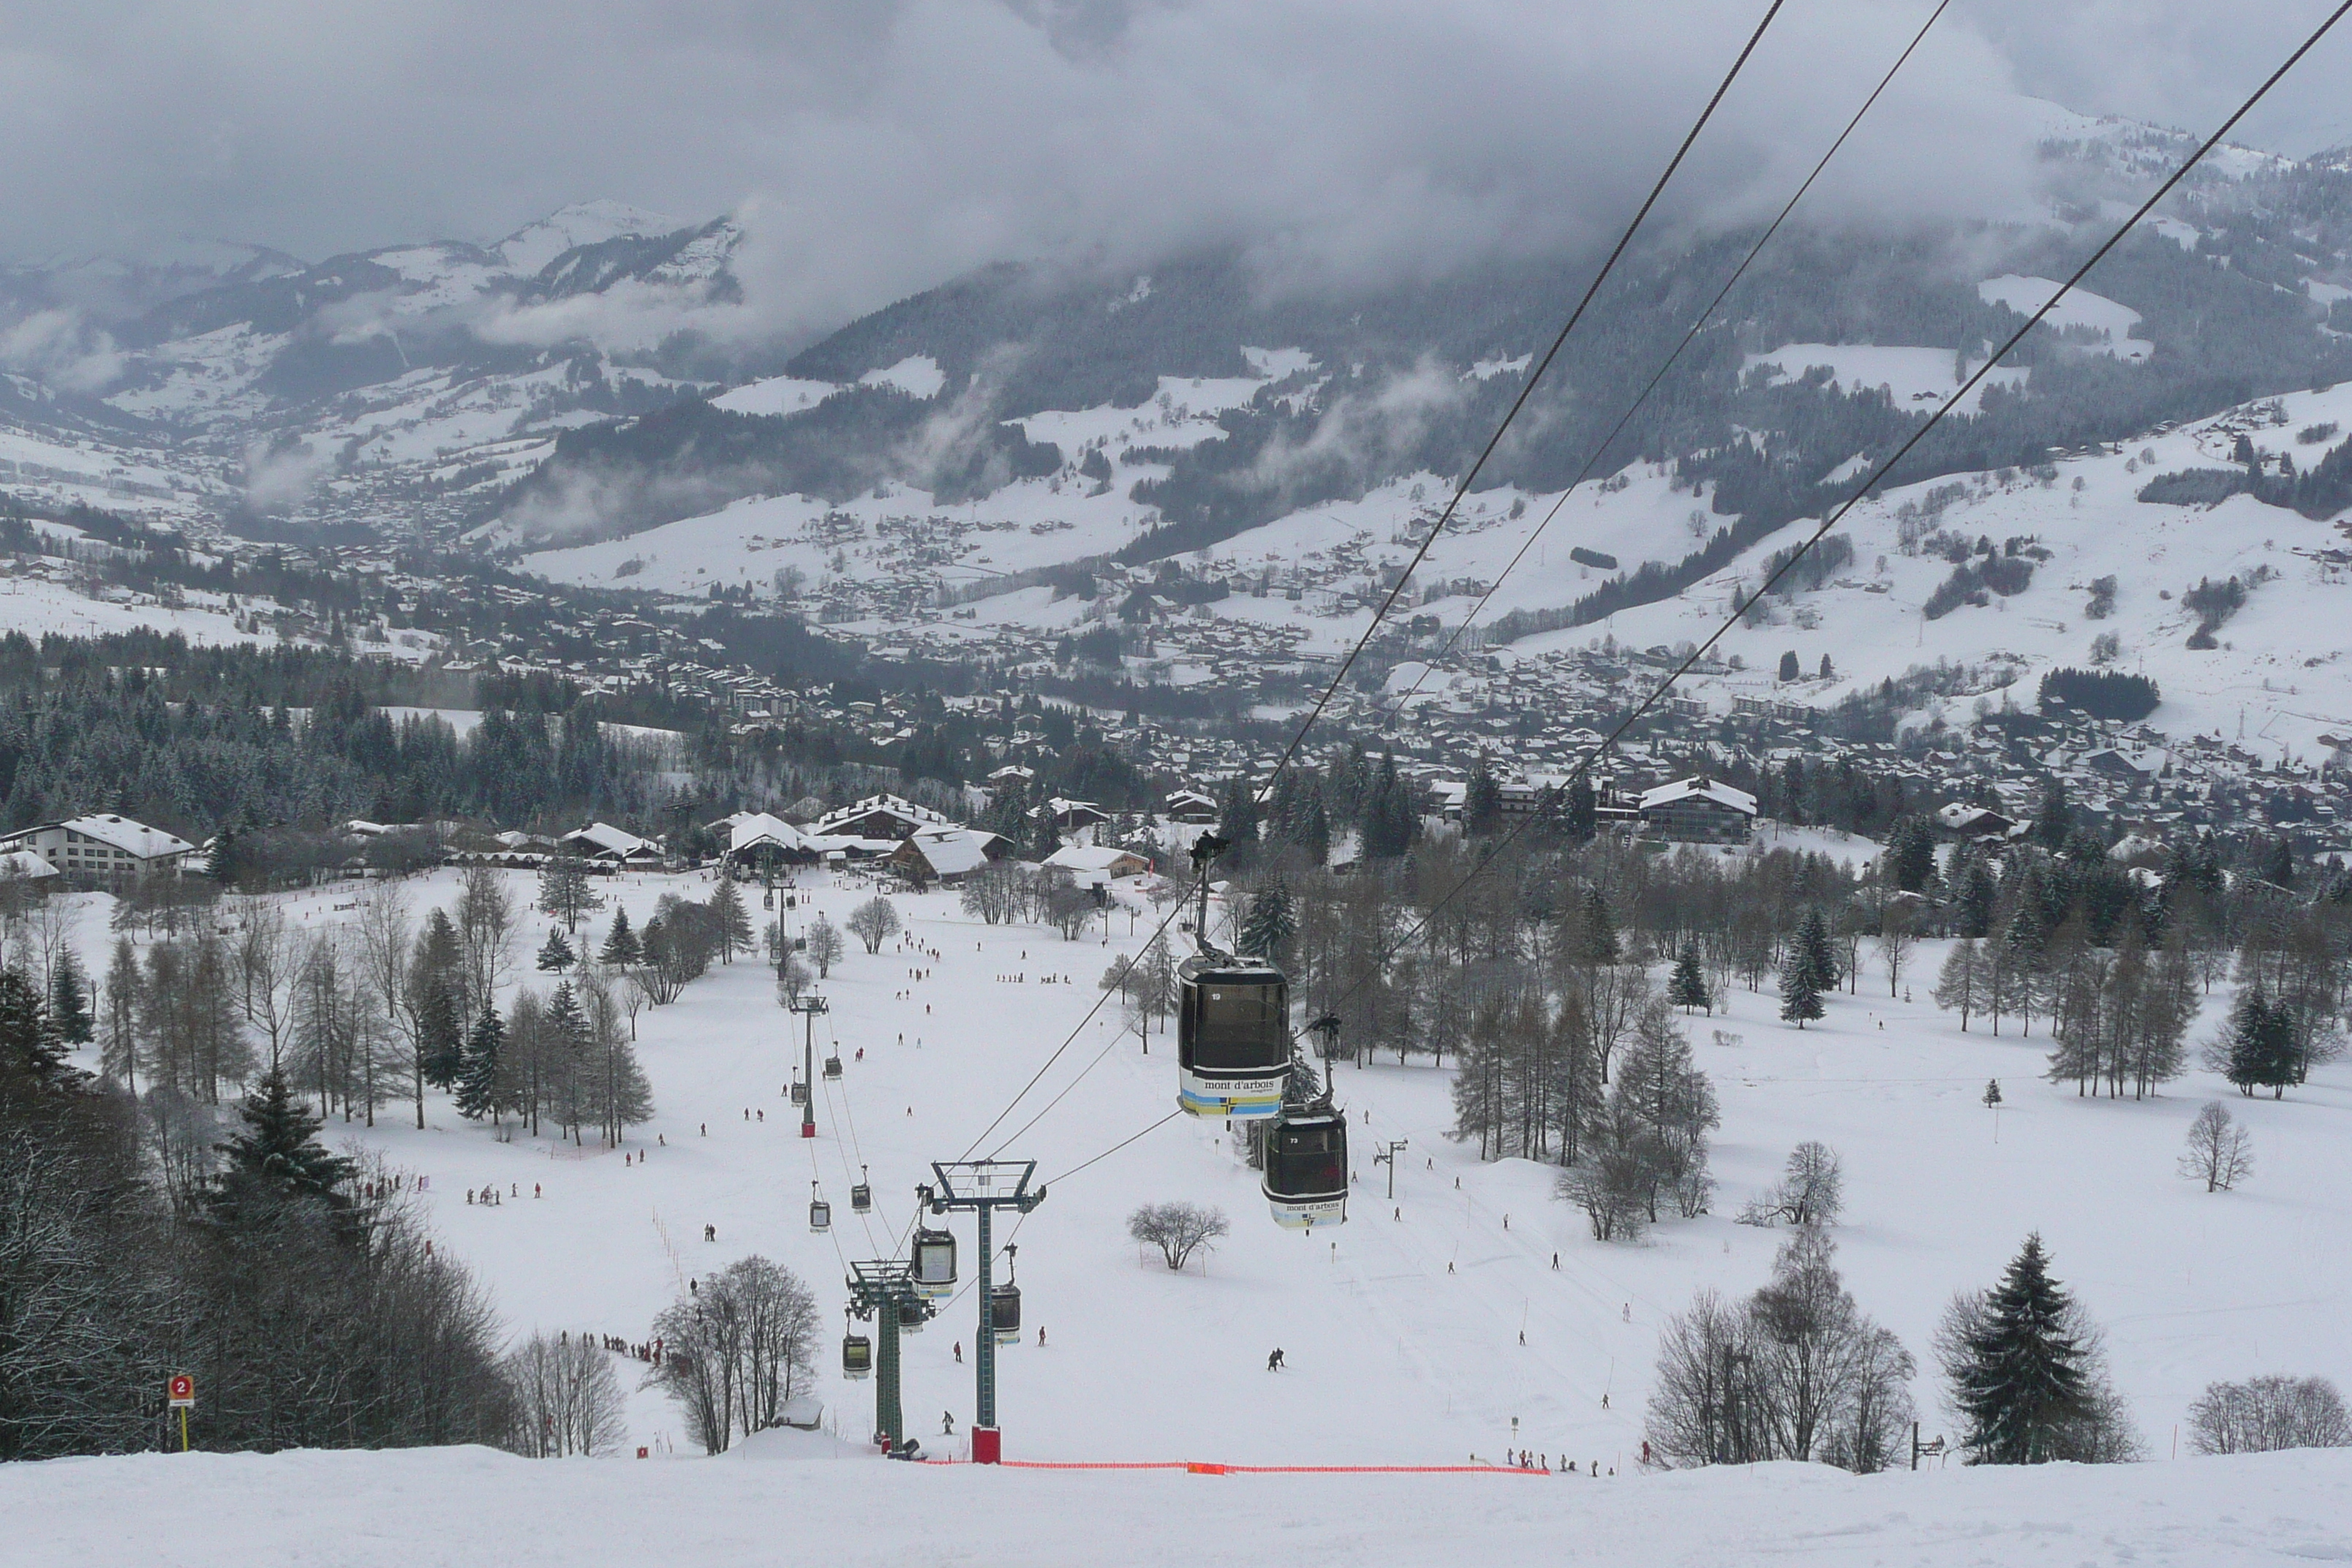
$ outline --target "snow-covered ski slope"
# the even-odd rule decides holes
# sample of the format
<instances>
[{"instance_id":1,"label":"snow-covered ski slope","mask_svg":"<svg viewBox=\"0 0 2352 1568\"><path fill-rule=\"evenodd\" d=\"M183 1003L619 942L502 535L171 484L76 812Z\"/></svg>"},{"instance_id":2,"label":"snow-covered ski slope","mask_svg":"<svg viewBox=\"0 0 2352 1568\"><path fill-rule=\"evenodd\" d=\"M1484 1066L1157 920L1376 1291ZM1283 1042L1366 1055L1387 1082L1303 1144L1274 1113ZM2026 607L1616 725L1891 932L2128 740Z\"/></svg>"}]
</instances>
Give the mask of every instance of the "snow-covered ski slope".
<instances>
[{"instance_id":1,"label":"snow-covered ski slope","mask_svg":"<svg viewBox=\"0 0 2352 1568\"><path fill-rule=\"evenodd\" d=\"M1925 1363L1932 1327L1953 1290L1990 1283L2032 1230L2109 1334L2116 1378L2156 1460L2207 1382L2271 1372L2352 1379L2343 1324L2352 1281L2352 1066L2328 1067L2283 1101L2244 1100L2200 1070L2148 1104L2087 1100L2041 1080L2046 1041L1969 1031L1926 1005L1942 944L1926 943L1902 978L1919 1001L1894 1000L1876 963L1807 1031L1780 1025L1773 995L1736 992L1726 1015L1688 1020L1697 1058L1722 1098L1713 1215L1662 1224L1636 1246L1594 1242L1581 1214L1551 1197L1553 1166L1485 1163L1448 1137L1450 1069L1386 1061L1337 1071L1357 1179L1349 1223L1307 1235L1279 1230L1219 1124L1175 1121L1171 1043L1155 1034L1149 1056L1108 1005L976 1152L1035 1159L1049 1196L1017 1231L1027 1335L1001 1356L1001 1419L1013 1458L1454 1465L1520 1447L1631 1475L1661 1324L1704 1287L1738 1295L1763 1282L1780 1236L1732 1221L1801 1140L1823 1140L1844 1157L1849 1208L1837 1236L1849 1288ZM446 1247L480 1271L511 1329L648 1337L652 1318L698 1278L755 1251L795 1268L835 1310L848 1259L893 1254L931 1161L960 1157L1097 1000L1096 977L1151 930L1148 908L1075 943L1037 927L984 927L936 894L896 898L916 942L941 954L853 949L826 983L815 1048L845 1057L845 1078L820 1085L817 1139L803 1142L784 1091L802 1042L763 963L739 958L639 1020L659 1115L621 1151L494 1137L435 1098L420 1133L406 1105L331 1129L429 1178L430 1221ZM934 1453L959 1454L972 1403L970 1291L908 1344L906 1413ZM2257 1167L2240 1192L2210 1195L2173 1168L2189 1121L2217 1096L2252 1131ZM1181 1275L1140 1254L1124 1226L1136 1205L1179 1198L1223 1207L1233 1233ZM841 1381L829 1341L817 1384L837 1436L868 1432L874 1384ZM690 1454L682 1422L656 1393L631 1395L629 1443ZM708 893L699 878L645 875L614 888L640 924L661 892ZM289 904L298 931L352 917L341 891ZM867 891L817 876L804 893L837 924ZM1916 1387L1927 1434L1951 1430L1925 1367ZM812 1179L835 1206L830 1235L807 1229ZM846 1189L869 1168L877 1212L852 1215ZM83 951L100 951L106 900L89 895ZM445 873L415 885L418 906L455 897ZM1376 1149L1401 1140L1392 1204ZM546 925L534 916L516 943L524 968ZM494 1207L464 1201L487 1185L513 1195ZM1980 1102L1990 1079L2004 1090L1999 1117Z\"/></svg>"},{"instance_id":2,"label":"snow-covered ski slope","mask_svg":"<svg viewBox=\"0 0 2352 1568\"><path fill-rule=\"evenodd\" d=\"M513 1568L569 1568L583 1563L724 1568L784 1563L867 1568L943 1563L1051 1568L1313 1564L1318 1568L1454 1568L1465 1563L1539 1563L1572 1568L1708 1568L1797 1563L1813 1568L2074 1568L2084 1563L2193 1568L2342 1561L2352 1554L2352 1456L2342 1450L2200 1461L2192 1466L1984 1469L1858 1479L1797 1464L1592 1481L1581 1477L1199 1475L1173 1472L1066 1473L820 1462L838 1456L823 1442L778 1433L717 1462L683 1468L611 1461L528 1461L481 1449L140 1457L0 1467L0 1500L13 1560L30 1568L139 1562L202 1568L315 1563L342 1568L476 1568L487 1556Z\"/></svg>"}]
</instances>

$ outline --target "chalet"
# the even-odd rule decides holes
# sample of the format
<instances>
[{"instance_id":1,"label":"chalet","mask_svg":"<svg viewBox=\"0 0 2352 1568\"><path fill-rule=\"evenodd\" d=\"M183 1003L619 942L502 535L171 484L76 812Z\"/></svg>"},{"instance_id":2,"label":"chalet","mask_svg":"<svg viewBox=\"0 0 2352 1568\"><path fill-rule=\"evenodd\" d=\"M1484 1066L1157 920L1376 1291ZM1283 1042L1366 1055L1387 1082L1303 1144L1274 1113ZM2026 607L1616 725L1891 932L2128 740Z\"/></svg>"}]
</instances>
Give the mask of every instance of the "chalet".
<instances>
[{"instance_id":1,"label":"chalet","mask_svg":"<svg viewBox=\"0 0 2352 1568\"><path fill-rule=\"evenodd\" d=\"M919 885L957 882L1013 853L1012 841L987 830L960 827L928 828L901 842L882 861Z\"/></svg>"},{"instance_id":2,"label":"chalet","mask_svg":"<svg viewBox=\"0 0 2352 1568\"><path fill-rule=\"evenodd\" d=\"M811 837L877 840L906 840L925 828L951 827L959 826L941 814L889 794L867 797L827 813L808 826Z\"/></svg>"},{"instance_id":3,"label":"chalet","mask_svg":"<svg viewBox=\"0 0 2352 1568\"><path fill-rule=\"evenodd\" d=\"M768 813L745 812L722 820L728 842L726 856L730 865L759 870L768 870L782 865L812 864L823 858L822 850L810 834ZM722 824L713 824L713 831L719 831Z\"/></svg>"},{"instance_id":4,"label":"chalet","mask_svg":"<svg viewBox=\"0 0 2352 1568\"><path fill-rule=\"evenodd\" d=\"M1162 814L1169 821L1190 825L1213 825L1219 820L1221 813L1217 802L1210 796L1195 791L1179 790L1166 796L1162 805Z\"/></svg>"},{"instance_id":5,"label":"chalet","mask_svg":"<svg viewBox=\"0 0 2352 1568\"><path fill-rule=\"evenodd\" d=\"M1700 774L1643 791L1635 805L1645 835L1675 842L1733 844L1748 842L1758 809L1756 797Z\"/></svg>"},{"instance_id":6,"label":"chalet","mask_svg":"<svg viewBox=\"0 0 2352 1568\"><path fill-rule=\"evenodd\" d=\"M88 816L32 827L0 838L0 850L29 850L60 873L70 885L116 889L152 876L178 877L195 846L177 837L117 814Z\"/></svg>"},{"instance_id":7,"label":"chalet","mask_svg":"<svg viewBox=\"0 0 2352 1568\"><path fill-rule=\"evenodd\" d=\"M606 824L595 822L563 836L560 842L590 860L622 867L658 867L665 855L658 842L639 837Z\"/></svg>"},{"instance_id":8,"label":"chalet","mask_svg":"<svg viewBox=\"0 0 2352 1568\"><path fill-rule=\"evenodd\" d=\"M1036 812L1041 816L1049 816L1057 830L1069 831L1109 821L1109 815L1093 803L1056 796L1045 802Z\"/></svg>"},{"instance_id":9,"label":"chalet","mask_svg":"<svg viewBox=\"0 0 2352 1568\"><path fill-rule=\"evenodd\" d=\"M1145 875L1153 869L1150 861L1140 855L1115 847L1066 846L1047 858L1043 863L1046 868L1068 871L1079 886L1104 889L1111 881L1123 878Z\"/></svg>"},{"instance_id":10,"label":"chalet","mask_svg":"<svg viewBox=\"0 0 2352 1568\"><path fill-rule=\"evenodd\" d=\"M1954 802L1942 806L1935 813L1934 819L1938 827L1956 837L1969 840L2006 840L2018 835L2024 825L2002 813L1963 803Z\"/></svg>"}]
</instances>

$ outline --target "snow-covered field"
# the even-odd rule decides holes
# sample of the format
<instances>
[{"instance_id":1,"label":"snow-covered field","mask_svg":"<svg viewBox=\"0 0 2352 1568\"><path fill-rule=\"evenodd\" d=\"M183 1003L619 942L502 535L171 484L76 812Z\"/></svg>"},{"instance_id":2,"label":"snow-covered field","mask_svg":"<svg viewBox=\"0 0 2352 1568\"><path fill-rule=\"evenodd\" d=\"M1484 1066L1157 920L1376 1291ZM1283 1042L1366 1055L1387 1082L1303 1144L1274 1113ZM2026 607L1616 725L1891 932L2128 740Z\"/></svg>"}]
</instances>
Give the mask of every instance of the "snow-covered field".
<instances>
[{"instance_id":1,"label":"snow-covered field","mask_svg":"<svg viewBox=\"0 0 2352 1568\"><path fill-rule=\"evenodd\" d=\"M945 1563L1051 1568L1285 1563L1395 1568L1500 1563L1663 1568L1801 1563L1807 1568L2223 1568L2352 1558L2352 1457L2341 1451L2086 1470L2066 1467L1854 1477L1807 1465L1643 1477L1195 1475L1165 1471L1076 1473L789 1461L834 1458L818 1441L763 1442L740 1455L693 1466L523 1460L480 1449L239 1456L159 1456L0 1467L9 1560L31 1568L139 1562L202 1568L299 1563L349 1568L567 1568L589 1563L657 1568L816 1563L857 1568Z\"/></svg>"},{"instance_id":2,"label":"snow-covered field","mask_svg":"<svg viewBox=\"0 0 2352 1568\"><path fill-rule=\"evenodd\" d=\"M820 1085L817 1140L803 1142L783 1091L802 1044L762 963L739 958L640 1021L659 1114L624 1152L494 1137L435 1099L420 1132L406 1105L333 1128L429 1178L432 1225L490 1284L510 1328L646 1337L651 1319L696 1277L754 1251L793 1267L833 1301L849 1258L891 1255L932 1160L959 1157L1076 1026L1076 1037L979 1151L1036 1160L1051 1194L1017 1235L1029 1338L1002 1356L1002 1417L1010 1458L1444 1465L1519 1447L1624 1469L1637 1448L1659 1326L1703 1285L1742 1293L1763 1280L1780 1237L1730 1219L1801 1140L1822 1139L1844 1157L1850 1204L1839 1237L1849 1288L1924 1361L1932 1323L1954 1289L1989 1283L2032 1229L2111 1337L2116 1378L2157 1459L2206 1382L2270 1372L2352 1379L2342 1324L2352 1292L2352 1067L2329 1067L2284 1101L2242 1100L2200 1070L2148 1104L2087 1100L2041 1080L2045 1041L1961 1031L1926 1003L1940 948L1925 943L1901 981L1918 1000L1893 999L1875 961L1824 1022L1801 1033L1777 1021L1774 997L1737 991L1726 1014L1689 1020L1698 1061L1722 1095L1714 1215L1660 1226L1637 1246L1592 1241L1581 1215L1551 1197L1552 1168L1518 1160L1486 1165L1449 1139L1448 1070L1390 1062L1337 1070L1359 1184L1349 1225L1307 1236L1277 1229L1219 1125L1175 1121L1169 1041L1142 1046L1109 1006L1078 1028L1106 963L1150 931L1150 910L1074 943L1036 927L983 927L940 894L899 897L917 951L851 952L830 978L815 1045L845 1057L845 1078ZM908 1346L906 1411L939 1453L940 1412L971 1415L969 1292ZM1139 1256L1123 1224L1138 1204L1183 1197L1223 1207L1233 1235L1181 1276ZM2173 1170L2189 1120L2217 1094L2252 1128L2258 1166L2242 1191L2210 1195ZM818 1381L834 1431L854 1440L870 1429L872 1384L845 1384L828 1358ZM630 1444L690 1452L680 1421L654 1393L632 1394ZM640 923L662 890L705 894L700 879L645 875L614 888ZM298 931L349 918L347 889L290 902ZM866 891L817 878L805 893L837 923ZM1949 1428L1925 1371L1916 1387L1928 1435ZM812 1180L835 1206L830 1235L806 1228ZM82 950L103 952L103 898L89 895ZM845 1189L869 1168L877 1212L853 1216ZM1402 1139L1391 1202L1374 1146ZM521 979L544 932L534 916L517 940ZM414 885L419 903L453 896L446 873ZM496 1207L464 1201L490 1184L515 1195ZM1998 1118L1979 1102L1989 1079L2004 1089ZM1264 1371L1277 1345L1290 1370Z\"/></svg>"}]
</instances>

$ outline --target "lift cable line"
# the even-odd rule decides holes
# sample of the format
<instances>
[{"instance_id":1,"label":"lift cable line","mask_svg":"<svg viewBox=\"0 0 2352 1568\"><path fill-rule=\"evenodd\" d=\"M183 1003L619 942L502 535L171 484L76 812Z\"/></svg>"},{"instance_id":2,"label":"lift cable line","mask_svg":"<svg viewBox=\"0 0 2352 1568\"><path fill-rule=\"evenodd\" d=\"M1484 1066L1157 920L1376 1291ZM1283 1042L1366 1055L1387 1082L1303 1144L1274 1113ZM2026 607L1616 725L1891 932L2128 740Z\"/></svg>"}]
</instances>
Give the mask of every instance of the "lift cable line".
<instances>
[{"instance_id":1,"label":"lift cable line","mask_svg":"<svg viewBox=\"0 0 2352 1568\"><path fill-rule=\"evenodd\" d=\"M1470 629L1501 586L1563 508L1576 489L1597 470L1612 445L1719 310L1729 294L1783 226L1952 2L1940 1L1816 164L1735 268L1652 377L1594 448L1562 492L1435 655L1428 660L1410 689L1396 700L1388 715L1392 721Z\"/></svg>"},{"instance_id":2,"label":"lift cable line","mask_svg":"<svg viewBox=\"0 0 2352 1568\"><path fill-rule=\"evenodd\" d=\"M1410 583L1414 573L1454 516L1460 505L1635 237L1692 147L1772 24L1785 0L1774 0L1673 155L1541 359L1532 366L1520 390L1484 447L1455 486L1442 512L1372 615L1365 631L1339 666L1260 787L1256 798L1265 801L1345 679Z\"/></svg>"},{"instance_id":3,"label":"lift cable line","mask_svg":"<svg viewBox=\"0 0 2352 1568\"><path fill-rule=\"evenodd\" d=\"M1437 914L1486 871L1520 834L1547 816L1570 784L1580 778L1734 626L1742 614L1766 594L1852 510L2103 260L2352 9L2352 0L2343 0L2316 28L2062 284L2024 322L1889 456L1880 462L1848 498L1826 513L1820 523L1703 642L1667 673L1608 734L1591 746L1570 772L1543 791L1534 809L1495 843L1488 852L1402 934L1381 951L1371 964L1330 1004L1336 1007L1384 969L1393 956L1426 931Z\"/></svg>"},{"instance_id":4,"label":"lift cable line","mask_svg":"<svg viewBox=\"0 0 2352 1568\"><path fill-rule=\"evenodd\" d=\"M1322 691L1255 793L1256 799L1265 799L1307 738L1436 541L1636 235L1700 134L1763 38L1786 0L1773 0L1539 362L1536 363L1496 429L1457 485L1442 513ZM1105 992L1040 1068L964 1151L968 1159L1047 1073L1108 998ZM1152 934L1155 941L1168 931L1182 905L1172 903Z\"/></svg>"}]
</instances>

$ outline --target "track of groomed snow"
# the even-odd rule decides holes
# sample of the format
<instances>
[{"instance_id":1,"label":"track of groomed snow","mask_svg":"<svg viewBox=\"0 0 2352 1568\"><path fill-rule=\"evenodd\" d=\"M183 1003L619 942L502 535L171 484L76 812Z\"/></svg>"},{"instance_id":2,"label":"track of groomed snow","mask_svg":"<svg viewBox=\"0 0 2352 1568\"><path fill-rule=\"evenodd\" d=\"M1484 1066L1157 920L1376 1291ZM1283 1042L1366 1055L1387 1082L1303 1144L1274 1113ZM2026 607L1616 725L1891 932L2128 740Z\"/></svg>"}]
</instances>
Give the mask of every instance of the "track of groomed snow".
<instances>
[{"instance_id":1,"label":"track of groomed snow","mask_svg":"<svg viewBox=\"0 0 2352 1568\"><path fill-rule=\"evenodd\" d=\"M39 1568L142 1562L205 1568L303 1563L349 1568L570 1568L581 1563L656 1568L809 1563L838 1568L949 1563L1040 1568L1278 1563L1391 1568L1498 1563L1654 1568L1802 1563L1807 1568L2060 1568L2123 1563L2140 1568L2211 1568L2352 1559L2352 1456L2340 1451L2104 1468L1963 1469L1859 1479L1796 1464L1591 1480L1580 1476L1198 1476L1181 1472L1073 1473L904 1466L855 1458L796 1437L705 1465L524 1460L478 1448L268 1456L154 1456L0 1467L0 1504L11 1563Z\"/></svg>"}]
</instances>

